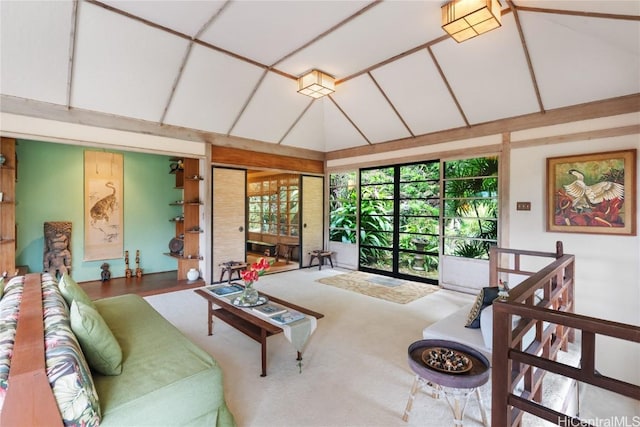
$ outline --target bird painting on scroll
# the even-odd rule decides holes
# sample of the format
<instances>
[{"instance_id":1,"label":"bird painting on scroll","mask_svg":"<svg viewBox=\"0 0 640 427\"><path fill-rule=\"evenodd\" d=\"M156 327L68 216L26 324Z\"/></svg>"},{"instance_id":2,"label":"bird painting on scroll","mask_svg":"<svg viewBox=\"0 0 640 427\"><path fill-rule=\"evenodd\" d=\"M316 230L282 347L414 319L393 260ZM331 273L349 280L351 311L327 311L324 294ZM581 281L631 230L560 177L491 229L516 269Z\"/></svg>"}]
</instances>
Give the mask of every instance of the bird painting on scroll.
<instances>
[{"instance_id":1,"label":"bird painting on scroll","mask_svg":"<svg viewBox=\"0 0 640 427\"><path fill-rule=\"evenodd\" d=\"M85 151L85 240L84 261L121 258L123 253L123 208L122 204L123 158L122 154L105 152Z\"/></svg>"},{"instance_id":2,"label":"bird painting on scroll","mask_svg":"<svg viewBox=\"0 0 640 427\"><path fill-rule=\"evenodd\" d=\"M632 235L636 235L636 150L621 151L564 157L547 158L547 165L547 231Z\"/></svg>"}]
</instances>

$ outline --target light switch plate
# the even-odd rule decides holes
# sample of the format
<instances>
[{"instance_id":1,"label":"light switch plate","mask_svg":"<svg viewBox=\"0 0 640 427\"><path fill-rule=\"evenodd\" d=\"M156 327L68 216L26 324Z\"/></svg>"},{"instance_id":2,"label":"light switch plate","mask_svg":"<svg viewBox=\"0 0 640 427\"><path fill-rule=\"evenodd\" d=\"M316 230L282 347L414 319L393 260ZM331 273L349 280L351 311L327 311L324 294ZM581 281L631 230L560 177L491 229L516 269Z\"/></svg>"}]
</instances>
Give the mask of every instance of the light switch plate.
<instances>
[{"instance_id":1,"label":"light switch plate","mask_svg":"<svg viewBox=\"0 0 640 427\"><path fill-rule=\"evenodd\" d=\"M516 210L521 211L530 211L531 209L531 202L516 202Z\"/></svg>"}]
</instances>

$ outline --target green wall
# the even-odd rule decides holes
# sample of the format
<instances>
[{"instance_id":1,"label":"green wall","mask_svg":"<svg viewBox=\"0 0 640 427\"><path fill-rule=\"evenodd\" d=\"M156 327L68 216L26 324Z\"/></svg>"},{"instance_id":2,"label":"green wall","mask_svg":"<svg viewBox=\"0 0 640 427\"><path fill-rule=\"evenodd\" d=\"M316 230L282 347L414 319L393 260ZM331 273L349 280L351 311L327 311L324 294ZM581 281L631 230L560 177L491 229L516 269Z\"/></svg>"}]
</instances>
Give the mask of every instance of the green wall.
<instances>
[{"instance_id":1,"label":"green wall","mask_svg":"<svg viewBox=\"0 0 640 427\"><path fill-rule=\"evenodd\" d=\"M168 173L170 163L167 156L106 150L35 141L19 140L17 146L18 170L16 187L17 265L27 265L31 272L43 271L44 223L50 221L72 221L72 275L76 281L100 280L100 266L104 261L109 263L112 277L125 277L124 251L119 259L83 262L84 244L84 180L83 175L85 150L117 152L123 154L124 164L124 249L129 251L131 269L135 271L135 252L140 249L140 266L145 274L177 270L177 260L162 254L168 251L168 243L175 234L175 225L168 220L180 213L180 208L168 204L181 199L181 191L175 188L175 176Z\"/></svg>"}]
</instances>

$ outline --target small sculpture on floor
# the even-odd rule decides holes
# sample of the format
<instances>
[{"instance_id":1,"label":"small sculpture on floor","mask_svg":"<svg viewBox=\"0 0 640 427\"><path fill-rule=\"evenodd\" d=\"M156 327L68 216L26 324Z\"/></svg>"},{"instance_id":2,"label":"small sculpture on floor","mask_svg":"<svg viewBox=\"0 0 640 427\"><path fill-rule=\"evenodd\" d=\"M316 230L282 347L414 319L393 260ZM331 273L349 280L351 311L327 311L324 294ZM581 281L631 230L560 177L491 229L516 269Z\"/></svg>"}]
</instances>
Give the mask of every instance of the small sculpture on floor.
<instances>
[{"instance_id":1,"label":"small sculpture on floor","mask_svg":"<svg viewBox=\"0 0 640 427\"><path fill-rule=\"evenodd\" d=\"M103 282L106 281L110 280L111 276L111 274L109 270L109 264L105 262L100 267L102 271L101 274L101 279Z\"/></svg>"},{"instance_id":2,"label":"small sculpture on floor","mask_svg":"<svg viewBox=\"0 0 640 427\"><path fill-rule=\"evenodd\" d=\"M132 271L129 266L129 252L127 251L125 251L125 277L127 278L131 278L132 276Z\"/></svg>"},{"instance_id":3,"label":"small sculpture on floor","mask_svg":"<svg viewBox=\"0 0 640 427\"><path fill-rule=\"evenodd\" d=\"M70 273L72 259L70 250L71 234L71 222L45 222L44 227L45 243L43 261L43 271L51 273L57 278L61 277L65 273Z\"/></svg>"},{"instance_id":4,"label":"small sculpture on floor","mask_svg":"<svg viewBox=\"0 0 640 427\"><path fill-rule=\"evenodd\" d=\"M136 250L136 268L135 273L137 278L141 278L143 274L143 272L139 265L140 263L140 251L138 250Z\"/></svg>"}]
</instances>

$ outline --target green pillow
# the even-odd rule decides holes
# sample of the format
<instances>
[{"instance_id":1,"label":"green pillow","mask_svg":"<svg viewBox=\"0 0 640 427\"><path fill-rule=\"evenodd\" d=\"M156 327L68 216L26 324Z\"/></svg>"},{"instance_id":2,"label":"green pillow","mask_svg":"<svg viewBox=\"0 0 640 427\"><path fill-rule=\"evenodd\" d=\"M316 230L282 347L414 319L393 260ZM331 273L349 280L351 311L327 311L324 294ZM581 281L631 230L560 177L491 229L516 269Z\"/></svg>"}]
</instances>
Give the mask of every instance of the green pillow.
<instances>
[{"instance_id":1,"label":"green pillow","mask_svg":"<svg viewBox=\"0 0 640 427\"><path fill-rule=\"evenodd\" d=\"M102 317L97 310L77 300L72 302L70 310L70 321L72 330L78 339L80 345L90 367L94 370L105 375L119 375L122 371L122 351L115 337Z\"/></svg>"},{"instance_id":2,"label":"green pillow","mask_svg":"<svg viewBox=\"0 0 640 427\"><path fill-rule=\"evenodd\" d=\"M67 303L70 308L72 301L76 300L82 302L86 305L88 305L95 309L96 309L94 304L83 289L75 282L68 273L64 273L60 279L58 286L63 297Z\"/></svg>"}]
</instances>

